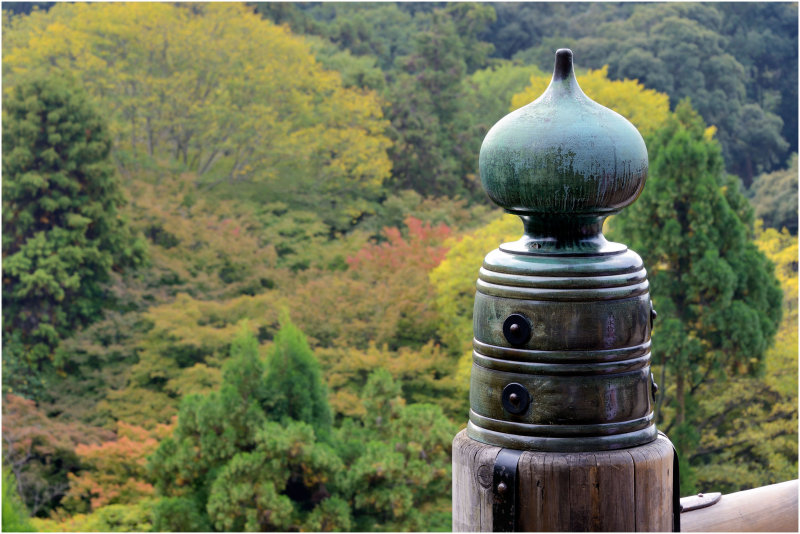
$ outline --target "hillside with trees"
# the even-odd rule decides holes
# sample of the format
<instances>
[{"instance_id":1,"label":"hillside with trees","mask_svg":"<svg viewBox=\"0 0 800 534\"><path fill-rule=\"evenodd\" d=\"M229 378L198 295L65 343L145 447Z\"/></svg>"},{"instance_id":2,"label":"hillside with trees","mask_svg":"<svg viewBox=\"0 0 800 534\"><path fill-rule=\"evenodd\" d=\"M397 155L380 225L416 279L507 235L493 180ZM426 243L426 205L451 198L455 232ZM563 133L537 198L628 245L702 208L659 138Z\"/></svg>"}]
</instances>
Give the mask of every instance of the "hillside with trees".
<instances>
[{"instance_id":1,"label":"hillside with trees","mask_svg":"<svg viewBox=\"0 0 800 534\"><path fill-rule=\"evenodd\" d=\"M502 116L539 96L549 82L554 50L568 45L575 53L579 84L590 97L629 118L646 138L651 172L641 198L607 224L607 233L643 256L659 316L653 334L654 373L660 386L656 424L681 448L682 493L746 489L797 477L797 6L793 4L305 3L27 3L3 10L3 399L3 529L53 531L450 531L451 439L467 422L474 284L485 253L522 234L521 222L493 206L480 187L477 159L484 133Z\"/></svg>"}]
</instances>

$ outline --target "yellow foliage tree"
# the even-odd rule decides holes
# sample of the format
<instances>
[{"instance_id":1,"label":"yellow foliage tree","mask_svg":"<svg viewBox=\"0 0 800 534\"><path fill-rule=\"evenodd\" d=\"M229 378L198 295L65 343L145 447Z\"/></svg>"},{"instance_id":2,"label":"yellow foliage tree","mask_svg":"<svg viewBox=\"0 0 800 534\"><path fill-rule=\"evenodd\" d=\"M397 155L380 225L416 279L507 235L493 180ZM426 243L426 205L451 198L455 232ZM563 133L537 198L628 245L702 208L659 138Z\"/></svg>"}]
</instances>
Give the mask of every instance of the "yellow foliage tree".
<instances>
[{"instance_id":1,"label":"yellow foliage tree","mask_svg":"<svg viewBox=\"0 0 800 534\"><path fill-rule=\"evenodd\" d=\"M796 405L798 390L797 376L798 370L798 238L790 234L785 228L780 232L773 228L764 229L762 221L758 220L756 224L756 245L775 264L775 272L784 293L784 310L782 323L776 335L775 344L768 351L765 357L765 379L785 395L792 396Z\"/></svg>"},{"instance_id":2,"label":"yellow foliage tree","mask_svg":"<svg viewBox=\"0 0 800 534\"><path fill-rule=\"evenodd\" d=\"M636 80L608 80L608 65L598 70L590 70L584 74L576 75L581 88L588 97L622 115L634 124L645 138L665 123L669 113L669 95L646 88ZM533 74L530 79L530 84L524 91L513 96L511 109L512 111L530 103L541 95L550 83L551 74Z\"/></svg>"},{"instance_id":3,"label":"yellow foliage tree","mask_svg":"<svg viewBox=\"0 0 800 534\"><path fill-rule=\"evenodd\" d=\"M249 196L256 190L272 199L291 199L295 204L311 206L326 213L326 222L342 230L370 209L390 171L389 139L383 135L388 123L382 117L381 103L374 92L343 87L340 73L325 70L314 58L307 43L284 27L266 21L244 5L224 3L192 4L142 3L58 4L46 12L35 11L28 16L4 17L3 82L7 89L30 73L45 71L71 74L99 101L110 116L118 161L124 162L142 152L158 158L173 158L199 175L198 181L208 187L223 183ZM259 189L245 187L255 181Z\"/></svg>"}]
</instances>

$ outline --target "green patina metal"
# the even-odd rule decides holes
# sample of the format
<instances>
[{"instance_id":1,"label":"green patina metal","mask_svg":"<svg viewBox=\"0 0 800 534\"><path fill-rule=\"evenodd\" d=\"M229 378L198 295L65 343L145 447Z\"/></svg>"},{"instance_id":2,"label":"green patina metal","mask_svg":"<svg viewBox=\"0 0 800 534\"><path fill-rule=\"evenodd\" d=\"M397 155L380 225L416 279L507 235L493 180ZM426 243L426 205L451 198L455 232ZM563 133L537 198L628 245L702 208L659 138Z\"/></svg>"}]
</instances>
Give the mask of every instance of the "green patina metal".
<instances>
[{"instance_id":1,"label":"green patina metal","mask_svg":"<svg viewBox=\"0 0 800 534\"><path fill-rule=\"evenodd\" d=\"M490 199L523 220L524 234L519 241L504 244L486 256L478 278L474 314L474 345L468 433L473 439L502 447L549 451L607 450L644 444L656 438L652 404L654 386L650 369L650 336L653 316L645 268L640 257L622 244L607 241L602 234L603 219L633 202L643 190L648 168L647 151L639 131L622 116L590 100L579 88L573 72L571 50L558 50L552 82L541 98L501 119L487 134L480 152L481 179Z\"/></svg>"}]
</instances>

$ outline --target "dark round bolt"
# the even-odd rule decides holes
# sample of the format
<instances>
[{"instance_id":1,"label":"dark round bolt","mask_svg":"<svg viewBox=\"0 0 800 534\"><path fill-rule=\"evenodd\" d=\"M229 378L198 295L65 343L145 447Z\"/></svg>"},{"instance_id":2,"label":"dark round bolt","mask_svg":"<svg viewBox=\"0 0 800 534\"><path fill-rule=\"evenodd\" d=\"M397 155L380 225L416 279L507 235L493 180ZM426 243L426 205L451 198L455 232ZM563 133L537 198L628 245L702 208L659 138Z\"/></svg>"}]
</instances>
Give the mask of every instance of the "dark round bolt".
<instances>
[{"instance_id":1,"label":"dark round bolt","mask_svg":"<svg viewBox=\"0 0 800 534\"><path fill-rule=\"evenodd\" d=\"M531 401L530 395L525 387L518 383L510 383L504 387L502 392L501 401L503 408L511 414L519 415L527 411Z\"/></svg>"},{"instance_id":2,"label":"dark round bolt","mask_svg":"<svg viewBox=\"0 0 800 534\"><path fill-rule=\"evenodd\" d=\"M657 397L657 395L659 388L656 382L655 381L653 373L651 371L651 394L653 402L655 402Z\"/></svg>"},{"instance_id":3,"label":"dark round bolt","mask_svg":"<svg viewBox=\"0 0 800 534\"><path fill-rule=\"evenodd\" d=\"M507 317L503 324L503 333L507 341L513 346L522 346L526 344L530 338L531 334L531 325L529 320L522 314L514 313Z\"/></svg>"},{"instance_id":4,"label":"dark round bolt","mask_svg":"<svg viewBox=\"0 0 800 534\"><path fill-rule=\"evenodd\" d=\"M506 484L504 482L500 482L497 487L497 491L499 494L503 494L506 492L507 488Z\"/></svg>"}]
</instances>

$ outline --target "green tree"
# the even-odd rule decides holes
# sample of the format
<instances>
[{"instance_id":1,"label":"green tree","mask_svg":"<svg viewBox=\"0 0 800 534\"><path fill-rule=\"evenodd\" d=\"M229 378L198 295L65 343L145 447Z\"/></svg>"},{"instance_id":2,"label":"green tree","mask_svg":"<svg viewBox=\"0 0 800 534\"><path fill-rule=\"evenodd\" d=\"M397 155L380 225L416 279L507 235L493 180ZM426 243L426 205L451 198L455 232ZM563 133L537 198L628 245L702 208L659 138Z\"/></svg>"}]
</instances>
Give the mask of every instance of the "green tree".
<instances>
[{"instance_id":1,"label":"green tree","mask_svg":"<svg viewBox=\"0 0 800 534\"><path fill-rule=\"evenodd\" d=\"M281 326L268 353L266 375L263 381L265 406L270 419L277 421L288 419L305 422L311 425L318 436L327 436L330 431L332 416L327 397L327 389L322 379L319 363L312 352L304 335L290 320L288 313L284 312L281 318Z\"/></svg>"},{"instance_id":2,"label":"green tree","mask_svg":"<svg viewBox=\"0 0 800 534\"><path fill-rule=\"evenodd\" d=\"M4 377L4 385L22 393L33 394L33 383L52 367L52 352L59 340L100 317L110 298L106 285L113 272L141 264L145 254L144 243L131 234L119 211L124 199L109 158L111 142L105 121L88 101L84 93L60 79L35 78L18 85L4 101L3 132L5 143L2 160L3 180L3 294L3 322L4 362L10 366Z\"/></svg>"},{"instance_id":3,"label":"green tree","mask_svg":"<svg viewBox=\"0 0 800 534\"><path fill-rule=\"evenodd\" d=\"M648 267L652 298L659 315L654 334L653 363L661 368L661 381L666 387L658 402L660 420L685 457L698 443L696 394L702 385L714 378L757 372L762 367L763 356L773 339L781 316L781 292L770 263L752 241L752 212L734 180L725 175L720 147L688 101L683 101L661 129L649 139L650 168L647 186L637 202L614 218L614 234L640 253ZM687 465L681 465L684 490L691 488L691 475Z\"/></svg>"},{"instance_id":4,"label":"green tree","mask_svg":"<svg viewBox=\"0 0 800 534\"><path fill-rule=\"evenodd\" d=\"M401 394L401 387L386 369L377 369L371 373L363 390L361 401L364 407L363 416L357 421L347 420L337 433L337 444L344 463L350 467L342 474L342 486L351 499L356 530L371 531L450 531L451 440L457 429L443 414L440 407L432 404L412 404L407 406Z\"/></svg>"},{"instance_id":5,"label":"green tree","mask_svg":"<svg viewBox=\"0 0 800 534\"><path fill-rule=\"evenodd\" d=\"M386 115L391 121L390 135L395 142L389 153L393 163L392 180L394 189L412 189L424 195L471 196L479 190L476 179L477 155L480 144L480 131L472 120L468 90L465 81L470 68L482 67L486 60L486 48L468 48L476 36L494 15L478 4L454 4L443 10L436 10L430 14L428 27L416 34L412 53L398 60L400 67L396 80L389 90L387 98L392 104Z\"/></svg>"},{"instance_id":6,"label":"green tree","mask_svg":"<svg viewBox=\"0 0 800 534\"><path fill-rule=\"evenodd\" d=\"M30 532L35 531L28 520L28 512L17 492L17 484L14 476L12 472L4 467L2 471L2 532Z\"/></svg>"},{"instance_id":7,"label":"green tree","mask_svg":"<svg viewBox=\"0 0 800 534\"><path fill-rule=\"evenodd\" d=\"M272 385L283 387L280 383L265 381L266 367L259 356L258 343L246 326L231 348L231 358L223 367L223 383L219 390L203 395L190 395L183 398L174 435L162 441L149 464L160 499L154 510L154 527L158 530L245 530L252 531L301 529L307 521L316 526L345 529L349 526L349 515L334 501L320 508L322 502L331 496L329 489L342 466L340 460L330 447L317 441L315 430L307 423L291 419L297 406L283 402L292 390L270 390ZM282 348L271 352L270 361L281 365L284 358L296 355L292 351L307 345L298 330L284 322L283 334L274 342ZM330 408L320 403L313 405L324 415L310 414L298 409L299 416L322 422ZM286 412L271 413L269 409L273 395L279 400L273 404ZM313 365L304 360L306 372L313 373Z\"/></svg>"},{"instance_id":8,"label":"green tree","mask_svg":"<svg viewBox=\"0 0 800 534\"><path fill-rule=\"evenodd\" d=\"M798 159L796 153L791 156L787 168L758 176L753 183L748 191L748 195L754 207L756 217L763 220L765 226L779 230L785 227L792 235L797 235L798 231Z\"/></svg>"},{"instance_id":9,"label":"green tree","mask_svg":"<svg viewBox=\"0 0 800 534\"><path fill-rule=\"evenodd\" d=\"M776 265L776 274L784 293L783 307L784 315L773 345L764 355L765 367L763 377L739 376L709 381L697 391L698 404L697 429L702 435L702 442L688 458L694 472L698 488L714 488L725 493L758 487L797 478L798 442L797 438L798 350L798 272L797 268L798 240L784 229L780 233L772 227L762 231L758 220L756 226L756 246Z\"/></svg>"},{"instance_id":10,"label":"green tree","mask_svg":"<svg viewBox=\"0 0 800 534\"><path fill-rule=\"evenodd\" d=\"M546 77L549 81L549 75L534 66L518 64L502 60L498 60L489 67L475 72L468 79L478 105L473 111L473 119L485 134L496 122L510 112L512 96L521 92L529 85L531 76Z\"/></svg>"}]
</instances>

